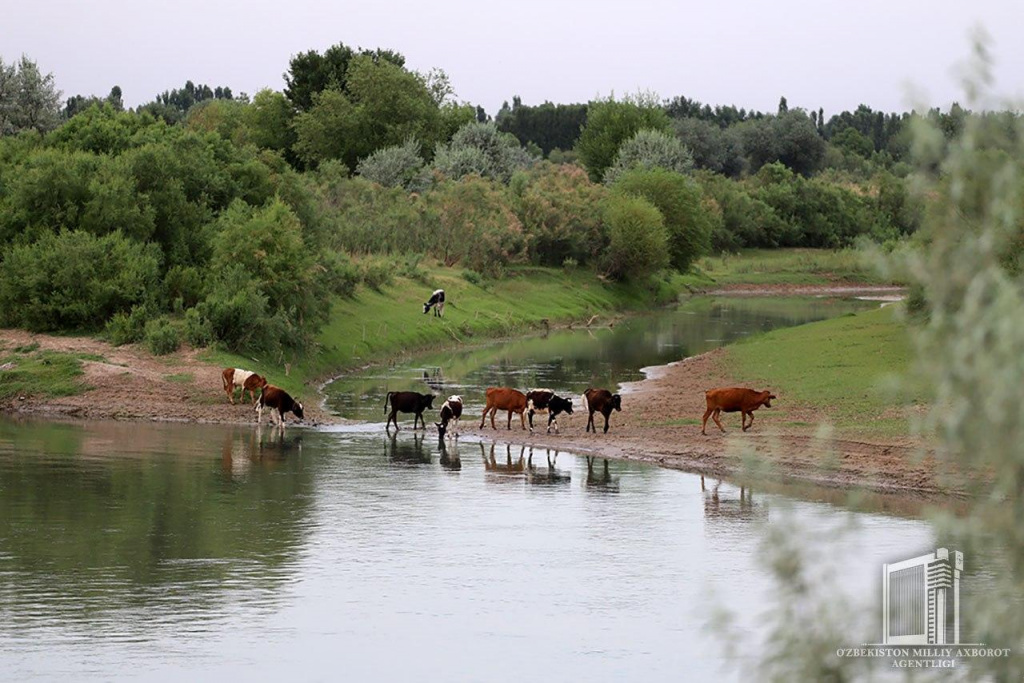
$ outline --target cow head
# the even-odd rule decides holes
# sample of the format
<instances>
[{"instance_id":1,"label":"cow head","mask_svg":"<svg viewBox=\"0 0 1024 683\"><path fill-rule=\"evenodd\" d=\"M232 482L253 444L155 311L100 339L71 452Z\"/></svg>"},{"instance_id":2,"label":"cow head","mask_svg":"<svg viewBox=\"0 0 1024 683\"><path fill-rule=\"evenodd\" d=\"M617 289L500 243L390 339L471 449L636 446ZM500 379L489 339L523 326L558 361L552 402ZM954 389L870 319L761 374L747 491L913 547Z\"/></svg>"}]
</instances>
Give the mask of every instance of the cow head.
<instances>
[{"instance_id":1,"label":"cow head","mask_svg":"<svg viewBox=\"0 0 1024 683\"><path fill-rule=\"evenodd\" d=\"M559 397L555 397L552 401L552 409L557 407L567 414L573 414L572 400Z\"/></svg>"},{"instance_id":2,"label":"cow head","mask_svg":"<svg viewBox=\"0 0 1024 683\"><path fill-rule=\"evenodd\" d=\"M769 391L764 391L760 393L762 394L761 403L764 407L769 408L771 407L771 400L777 399L777 396L773 394Z\"/></svg>"},{"instance_id":3,"label":"cow head","mask_svg":"<svg viewBox=\"0 0 1024 683\"><path fill-rule=\"evenodd\" d=\"M618 394L613 394L611 398L611 404L613 408L617 411L621 411L621 396Z\"/></svg>"},{"instance_id":4,"label":"cow head","mask_svg":"<svg viewBox=\"0 0 1024 683\"><path fill-rule=\"evenodd\" d=\"M427 409L433 410L433 406L432 403L435 397L436 396L432 394L427 394L429 395L424 395L424 404Z\"/></svg>"},{"instance_id":5,"label":"cow head","mask_svg":"<svg viewBox=\"0 0 1024 683\"><path fill-rule=\"evenodd\" d=\"M428 313L431 307L432 306L428 303L424 303L423 306L423 313L426 314Z\"/></svg>"},{"instance_id":6,"label":"cow head","mask_svg":"<svg viewBox=\"0 0 1024 683\"><path fill-rule=\"evenodd\" d=\"M293 406L292 411L295 416L300 419L304 419L303 406L299 401L295 401Z\"/></svg>"},{"instance_id":7,"label":"cow head","mask_svg":"<svg viewBox=\"0 0 1024 683\"><path fill-rule=\"evenodd\" d=\"M436 422L435 423L436 428L437 426L439 439L444 439L446 432L447 427L446 423Z\"/></svg>"}]
</instances>

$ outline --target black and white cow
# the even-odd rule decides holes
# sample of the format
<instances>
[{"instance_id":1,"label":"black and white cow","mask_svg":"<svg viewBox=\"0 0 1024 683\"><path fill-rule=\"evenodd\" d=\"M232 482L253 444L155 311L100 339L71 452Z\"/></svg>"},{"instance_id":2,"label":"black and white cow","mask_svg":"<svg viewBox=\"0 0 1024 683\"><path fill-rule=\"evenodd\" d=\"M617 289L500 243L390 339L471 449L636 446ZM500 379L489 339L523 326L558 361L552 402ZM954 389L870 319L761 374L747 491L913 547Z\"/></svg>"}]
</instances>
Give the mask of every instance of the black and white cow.
<instances>
[{"instance_id":1,"label":"black and white cow","mask_svg":"<svg viewBox=\"0 0 1024 683\"><path fill-rule=\"evenodd\" d=\"M388 404L390 403L391 409L386 426L387 430L393 421L397 430L399 429L396 416L398 412L415 414L414 421L414 430L421 421L425 430L423 412L428 409L433 410L432 401L436 397L432 394L422 394L405 390L404 392L388 392L386 398L383 412L388 413Z\"/></svg>"},{"instance_id":2,"label":"black and white cow","mask_svg":"<svg viewBox=\"0 0 1024 683\"><path fill-rule=\"evenodd\" d=\"M452 433L455 437L458 437L458 428L463 409L463 404L461 396L455 395L451 395L440 408L439 415L441 421L434 424L438 427L439 438L444 438L448 430L449 423L454 422Z\"/></svg>"},{"instance_id":3,"label":"black and white cow","mask_svg":"<svg viewBox=\"0 0 1024 683\"><path fill-rule=\"evenodd\" d=\"M443 312L445 300L445 293L443 289L439 289L434 291L428 301L423 304L423 313L427 314L431 308L435 308L435 316L439 317L443 317Z\"/></svg>"},{"instance_id":4,"label":"black and white cow","mask_svg":"<svg viewBox=\"0 0 1024 683\"><path fill-rule=\"evenodd\" d=\"M572 400L559 397L550 389L536 389L527 393L527 412L531 433L533 430L533 417L534 413L548 414L548 424L547 433L550 433L551 426L554 425L557 434L559 430L557 420L557 416L562 413L573 414Z\"/></svg>"}]
</instances>

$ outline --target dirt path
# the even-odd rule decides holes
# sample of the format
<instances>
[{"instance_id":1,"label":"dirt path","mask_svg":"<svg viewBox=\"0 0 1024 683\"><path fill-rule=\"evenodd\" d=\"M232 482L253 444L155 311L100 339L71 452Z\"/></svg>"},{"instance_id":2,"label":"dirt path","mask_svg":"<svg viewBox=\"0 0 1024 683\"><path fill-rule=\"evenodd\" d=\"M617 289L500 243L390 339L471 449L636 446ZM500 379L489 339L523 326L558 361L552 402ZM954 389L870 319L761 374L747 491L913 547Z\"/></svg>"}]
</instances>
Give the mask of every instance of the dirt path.
<instances>
[{"instance_id":1,"label":"dirt path","mask_svg":"<svg viewBox=\"0 0 1024 683\"><path fill-rule=\"evenodd\" d=\"M41 350L89 354L102 357L103 361L83 360L83 382L92 388L77 396L49 398L31 396L17 397L0 404L0 412L74 418L219 423L253 423L255 418L251 404L239 398L236 389L236 405L230 405L222 385L221 368L200 360L196 350L181 351L157 358L137 345L113 346L105 342L85 337L64 337L36 334L18 330L0 330L0 341L5 349L34 344ZM319 400L305 400L307 423L316 424L335 421L316 406Z\"/></svg>"}]
</instances>

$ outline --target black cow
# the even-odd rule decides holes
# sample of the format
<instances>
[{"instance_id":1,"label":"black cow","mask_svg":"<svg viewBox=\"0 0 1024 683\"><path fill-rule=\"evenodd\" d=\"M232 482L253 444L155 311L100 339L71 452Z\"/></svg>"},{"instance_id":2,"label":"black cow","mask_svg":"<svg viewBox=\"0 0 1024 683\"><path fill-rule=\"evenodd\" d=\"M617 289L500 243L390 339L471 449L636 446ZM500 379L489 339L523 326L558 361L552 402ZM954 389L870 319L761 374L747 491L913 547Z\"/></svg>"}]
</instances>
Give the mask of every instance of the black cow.
<instances>
[{"instance_id":1,"label":"black cow","mask_svg":"<svg viewBox=\"0 0 1024 683\"><path fill-rule=\"evenodd\" d=\"M439 412L440 422L436 422L440 440L445 437L450 422L454 421L453 435L458 437L458 428L463 409L463 404L461 396L454 395L449 397L441 407Z\"/></svg>"},{"instance_id":2,"label":"black cow","mask_svg":"<svg viewBox=\"0 0 1024 683\"><path fill-rule=\"evenodd\" d=\"M389 401L392 407L386 426L388 430L393 420L397 431L399 428L396 416L397 412L408 413L415 413L414 424L414 430L418 422L422 422L425 430L425 421L422 414L427 409L433 410L432 401L436 397L432 394L423 394L408 391L404 392L388 392L386 398L383 411L387 414Z\"/></svg>"},{"instance_id":3,"label":"black cow","mask_svg":"<svg viewBox=\"0 0 1024 683\"><path fill-rule=\"evenodd\" d=\"M600 412L604 417L604 433L607 433L609 426L608 420L612 410L621 411L621 397L617 394L613 394L605 389L596 389L588 388L583 396L584 408L589 412L588 423L586 429L587 433L592 429L596 433L593 416L595 412Z\"/></svg>"},{"instance_id":4,"label":"black cow","mask_svg":"<svg viewBox=\"0 0 1024 683\"><path fill-rule=\"evenodd\" d=\"M548 414L548 420L547 433L550 433L551 426L554 425L557 434L559 430L557 422L557 416L562 413L573 414L571 399L559 397L550 389L536 389L527 393L527 414L531 432L534 430L533 417L534 413Z\"/></svg>"},{"instance_id":5,"label":"black cow","mask_svg":"<svg viewBox=\"0 0 1024 683\"><path fill-rule=\"evenodd\" d=\"M300 420L304 419L303 407L300 401L295 400L286 392L282 389L272 385L266 384L262 387L260 396L255 408L258 424L262 419L262 412L264 407L268 407L277 411L279 416L279 424L284 426L285 413L291 412Z\"/></svg>"},{"instance_id":6,"label":"black cow","mask_svg":"<svg viewBox=\"0 0 1024 683\"><path fill-rule=\"evenodd\" d=\"M443 317L443 312L445 300L445 293L443 289L439 289L434 291L428 301L423 304L424 309L422 313L427 314L431 308L435 308L435 317Z\"/></svg>"}]
</instances>

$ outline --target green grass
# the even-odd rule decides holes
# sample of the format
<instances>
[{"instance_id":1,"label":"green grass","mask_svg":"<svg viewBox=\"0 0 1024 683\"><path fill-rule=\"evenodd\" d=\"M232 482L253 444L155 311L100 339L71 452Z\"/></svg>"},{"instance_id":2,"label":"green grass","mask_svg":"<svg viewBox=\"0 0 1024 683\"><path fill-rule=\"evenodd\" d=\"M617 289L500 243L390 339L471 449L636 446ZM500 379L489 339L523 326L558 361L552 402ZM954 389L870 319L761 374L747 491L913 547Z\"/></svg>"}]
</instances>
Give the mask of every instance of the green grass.
<instances>
[{"instance_id":1,"label":"green grass","mask_svg":"<svg viewBox=\"0 0 1024 683\"><path fill-rule=\"evenodd\" d=\"M928 401L924 387L911 381L908 374L912 353L906 329L895 317L895 307L887 307L820 322L775 331L749 339L729 347L725 361L738 379L758 389L769 388L779 396L778 406L784 408L787 401L821 407L837 427L865 433L907 434L909 421L900 416L899 408L906 405L923 405Z\"/></svg>"},{"instance_id":2,"label":"green grass","mask_svg":"<svg viewBox=\"0 0 1024 683\"><path fill-rule=\"evenodd\" d=\"M864 255L855 249L831 250L801 249L780 249L776 250L745 250L740 253L704 257L695 264L694 272L681 278L690 288L707 288L716 286L745 284L754 285L773 284L822 285L849 282L881 284L889 283L878 275Z\"/></svg>"},{"instance_id":3,"label":"green grass","mask_svg":"<svg viewBox=\"0 0 1024 683\"><path fill-rule=\"evenodd\" d=\"M552 325L573 321L585 322L595 315L606 322L619 312L647 309L658 302L648 289L635 285L607 283L586 269L570 272L547 268L521 268L502 280L471 284L453 269L429 268L426 273L430 286L400 276L379 292L361 286L353 299L336 299L328 323L319 335L320 348L307 358L271 358L210 351L204 358L225 367L242 367L268 375L268 380L292 393L304 390L304 383L368 363L384 361L407 353L461 344L491 337L506 336L542 328L545 320ZM447 300L444 319L422 314L422 305L434 287L445 288ZM290 374L284 376L284 363L291 362Z\"/></svg>"},{"instance_id":4,"label":"green grass","mask_svg":"<svg viewBox=\"0 0 1024 683\"><path fill-rule=\"evenodd\" d=\"M171 382L182 383L192 383L195 379L193 373L178 373L174 374L164 375L164 379Z\"/></svg>"},{"instance_id":5,"label":"green grass","mask_svg":"<svg viewBox=\"0 0 1024 683\"><path fill-rule=\"evenodd\" d=\"M10 363L13 367L7 370L0 370L0 400L6 400L23 396L35 398L48 398L81 394L90 388L80 380L83 373L81 355L48 351L37 351L38 343L30 351L16 351L10 354L0 355L0 366Z\"/></svg>"}]
</instances>

